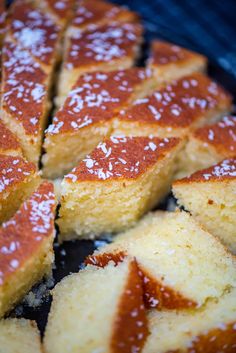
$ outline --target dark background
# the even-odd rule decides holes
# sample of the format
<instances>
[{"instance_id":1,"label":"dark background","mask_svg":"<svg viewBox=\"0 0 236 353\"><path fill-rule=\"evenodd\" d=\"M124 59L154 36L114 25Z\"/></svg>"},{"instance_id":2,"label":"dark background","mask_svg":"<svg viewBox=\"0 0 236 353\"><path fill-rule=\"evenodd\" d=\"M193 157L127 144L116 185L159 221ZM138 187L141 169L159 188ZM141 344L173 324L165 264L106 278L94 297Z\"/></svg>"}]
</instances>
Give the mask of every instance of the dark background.
<instances>
[{"instance_id":1,"label":"dark background","mask_svg":"<svg viewBox=\"0 0 236 353\"><path fill-rule=\"evenodd\" d=\"M150 42L153 38L161 38L197 51L207 56L210 62L209 69L209 74L218 81L236 96L236 0L192 0L157 0L153 1L143 0L113 0L116 4L126 5L139 13L142 17L145 29L145 39L143 57L139 64L143 64L148 54ZM56 283L69 273L76 272L80 269L86 255L91 254L96 247L101 245L102 241L93 242L91 241L76 241L72 242L66 242L60 246L56 243L54 247L55 251L55 267L53 272L53 276ZM12 314L15 316L23 317L36 320L42 333L46 323L48 311L50 307L50 296L47 296L37 308L33 308L26 303L19 306ZM44 290L42 283L34 288L35 295L40 299ZM158 208L166 209L166 202Z\"/></svg>"}]
</instances>

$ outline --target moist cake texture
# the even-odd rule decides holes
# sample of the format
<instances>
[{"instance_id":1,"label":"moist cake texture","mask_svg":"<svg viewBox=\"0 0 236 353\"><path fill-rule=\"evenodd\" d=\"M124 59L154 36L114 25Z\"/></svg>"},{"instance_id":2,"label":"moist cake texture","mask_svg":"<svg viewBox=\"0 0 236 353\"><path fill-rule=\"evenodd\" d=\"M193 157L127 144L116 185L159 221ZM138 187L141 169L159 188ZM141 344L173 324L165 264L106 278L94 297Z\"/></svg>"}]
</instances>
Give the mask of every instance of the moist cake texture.
<instances>
[{"instance_id":1,"label":"moist cake texture","mask_svg":"<svg viewBox=\"0 0 236 353\"><path fill-rule=\"evenodd\" d=\"M158 40L154 40L151 45L151 55L148 61L148 65L153 71L156 78L160 83L167 82L171 81L196 72L205 72L207 67L207 58L204 56L192 51L186 49L175 44L164 41Z\"/></svg>"},{"instance_id":2,"label":"moist cake texture","mask_svg":"<svg viewBox=\"0 0 236 353\"><path fill-rule=\"evenodd\" d=\"M236 344L236 291L235 288L226 293L218 300L209 301L204 307L199 310L177 311L151 311L148 317L150 334L147 339L143 352L146 353L166 353L170 352L193 353L212 353L214 352L231 353L235 352Z\"/></svg>"},{"instance_id":3,"label":"moist cake texture","mask_svg":"<svg viewBox=\"0 0 236 353\"><path fill-rule=\"evenodd\" d=\"M206 229L216 236L234 253L236 253L236 221L235 217L236 203L235 197L236 189L236 158L228 159L224 160L213 166L196 172L188 177L176 181L173 185L173 191L177 199L179 205L183 206L192 213L194 217L203 224Z\"/></svg>"},{"instance_id":4,"label":"moist cake texture","mask_svg":"<svg viewBox=\"0 0 236 353\"><path fill-rule=\"evenodd\" d=\"M20 300L21 300L24 296L37 281L41 280L43 276L50 274L52 264L54 257L53 250L54 230L55 196L53 192L53 184L44 181L38 188L22 205L13 217L7 222L2 224L0 232L0 317L7 313Z\"/></svg>"},{"instance_id":5,"label":"moist cake texture","mask_svg":"<svg viewBox=\"0 0 236 353\"><path fill-rule=\"evenodd\" d=\"M19 156L0 155L0 223L9 219L17 210L21 204L31 193L38 185L40 182L40 177L36 170L35 165L26 161L26 160Z\"/></svg>"},{"instance_id":6,"label":"moist cake texture","mask_svg":"<svg viewBox=\"0 0 236 353\"><path fill-rule=\"evenodd\" d=\"M76 164L80 160L90 153L103 138L111 133L113 119L121 110L126 108L137 97L142 96L149 92L155 84L152 77L149 69L137 68L132 68L127 70L120 70L106 73L102 72L90 73L84 75L78 79L75 85L69 94L62 108L56 114L47 130L44 146L46 153L43 157L43 172L46 177L54 178L62 175L71 170Z\"/></svg>"},{"instance_id":7,"label":"moist cake texture","mask_svg":"<svg viewBox=\"0 0 236 353\"><path fill-rule=\"evenodd\" d=\"M142 28L140 24L134 23L117 23L105 24L102 26L89 28L85 31L73 33L67 43L63 61L63 65L59 85L59 93L58 104L62 104L66 96L80 75L86 72L101 71L110 71L129 68L133 66L136 59L139 53L139 45L141 44L142 32Z\"/></svg>"},{"instance_id":8,"label":"moist cake texture","mask_svg":"<svg viewBox=\"0 0 236 353\"><path fill-rule=\"evenodd\" d=\"M114 129L113 134L140 135L147 135L152 134L160 137L183 136L187 134L194 128L219 120L227 112L231 110L232 98L228 92L208 77L200 73L196 73L172 82L160 89L156 91L151 95L142 99L137 99L126 112L121 112L117 118L116 124Z\"/></svg>"},{"instance_id":9,"label":"moist cake texture","mask_svg":"<svg viewBox=\"0 0 236 353\"><path fill-rule=\"evenodd\" d=\"M11 318L13 319L0 320L0 353L19 353L19 345L21 352L28 353L43 353L39 332L37 326L35 322L23 319L17 319Z\"/></svg>"},{"instance_id":10,"label":"moist cake texture","mask_svg":"<svg viewBox=\"0 0 236 353\"><path fill-rule=\"evenodd\" d=\"M182 141L178 139L163 139L143 137L111 137L98 145L93 152L84 159L70 173L66 175L61 185L62 191L60 215L58 222L60 229L60 240L67 240L78 237L91 238L106 233L116 233L131 226L145 213L162 200L164 196L168 193L175 169L176 156L182 146Z\"/></svg>"},{"instance_id":11,"label":"moist cake texture","mask_svg":"<svg viewBox=\"0 0 236 353\"><path fill-rule=\"evenodd\" d=\"M213 125L205 126L195 130L189 137L184 152L180 157L179 166L180 171L179 175L183 176L192 174L195 171L209 167L221 161L226 158L233 158L236 154L236 116L227 116Z\"/></svg>"},{"instance_id":12,"label":"moist cake texture","mask_svg":"<svg viewBox=\"0 0 236 353\"><path fill-rule=\"evenodd\" d=\"M44 342L46 353L58 353L67 351L69 353L77 351L87 353L98 351L117 353L122 351L126 353L136 352L140 352L142 348L148 333L146 315L143 303L143 299L142 284L135 261L131 259L117 266L110 264L103 269L92 266L87 267L78 273L67 277L53 289L53 301L46 330ZM96 302L96 306L90 304ZM63 316L63 320L59 319Z\"/></svg>"},{"instance_id":13,"label":"moist cake texture","mask_svg":"<svg viewBox=\"0 0 236 353\"><path fill-rule=\"evenodd\" d=\"M86 263L104 267L108 261L120 262L126 256L132 256L136 258L139 268L143 275L143 281L145 293L145 300L147 307L156 308L160 310L167 309L185 309L201 307L211 298L219 298L227 289L235 287L236 278L235 271L235 259L216 238L206 231L186 212L163 212L159 211L146 216L131 229L117 236L112 243L104 246L87 259Z\"/></svg>"}]
</instances>

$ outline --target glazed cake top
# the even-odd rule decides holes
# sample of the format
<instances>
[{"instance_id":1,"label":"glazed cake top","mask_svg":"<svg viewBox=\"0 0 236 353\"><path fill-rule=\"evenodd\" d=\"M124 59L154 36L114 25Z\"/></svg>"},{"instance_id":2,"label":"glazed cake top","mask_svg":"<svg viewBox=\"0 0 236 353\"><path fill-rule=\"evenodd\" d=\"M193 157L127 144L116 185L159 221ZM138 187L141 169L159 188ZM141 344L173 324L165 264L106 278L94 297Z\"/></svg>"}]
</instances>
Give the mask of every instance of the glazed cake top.
<instances>
[{"instance_id":1,"label":"glazed cake top","mask_svg":"<svg viewBox=\"0 0 236 353\"><path fill-rule=\"evenodd\" d=\"M36 168L35 164L28 162L22 158L18 156L12 156L4 155L0 154L0 197L3 197L3 194L16 185L27 179L31 175L35 174L36 172Z\"/></svg>"},{"instance_id":2,"label":"glazed cake top","mask_svg":"<svg viewBox=\"0 0 236 353\"><path fill-rule=\"evenodd\" d=\"M82 32L75 32L70 39L70 43L65 60L65 65L66 69L71 70L74 68L96 65L100 63L109 63L114 60L120 60L126 57L133 57L135 54L135 46L141 41L142 29L141 25L132 23L113 23L111 24L106 24L102 26L88 29Z\"/></svg>"},{"instance_id":3,"label":"glazed cake top","mask_svg":"<svg viewBox=\"0 0 236 353\"><path fill-rule=\"evenodd\" d=\"M10 32L13 37L18 44L24 49L28 50L30 54L43 64L51 66L52 62L55 57L55 48L58 40L59 32L59 27L52 21L48 15L37 9L28 3L22 1L18 1L14 4L9 23L10 25Z\"/></svg>"},{"instance_id":4,"label":"glazed cake top","mask_svg":"<svg viewBox=\"0 0 236 353\"><path fill-rule=\"evenodd\" d=\"M198 139L203 142L206 146L210 145L214 147L219 152L227 153L232 156L236 155L236 116L225 116L222 120L215 124L210 126L206 126L198 129L193 133L194 138Z\"/></svg>"},{"instance_id":5,"label":"glazed cake top","mask_svg":"<svg viewBox=\"0 0 236 353\"><path fill-rule=\"evenodd\" d=\"M206 60L207 59L203 56L197 53L191 51L184 48L168 42L158 40L154 40L152 43L151 50L151 56L148 61L150 65L159 66L167 65L173 63L182 63L188 61L190 61L196 59Z\"/></svg>"},{"instance_id":6,"label":"glazed cake top","mask_svg":"<svg viewBox=\"0 0 236 353\"><path fill-rule=\"evenodd\" d=\"M213 166L196 172L189 176L179 180L175 181L174 185L175 185L194 182L204 182L219 181L236 179L236 158L231 158L233 159L226 159L219 163Z\"/></svg>"},{"instance_id":7,"label":"glazed cake top","mask_svg":"<svg viewBox=\"0 0 236 353\"><path fill-rule=\"evenodd\" d=\"M107 72L97 72L85 74L80 77L69 94L62 108L57 113L47 131L47 133L51 135L78 130L94 123L99 122L113 118L115 113L117 113L127 105L135 91L139 86L151 77L151 73L149 69L135 68L130 68L132 69Z\"/></svg>"},{"instance_id":8,"label":"glazed cake top","mask_svg":"<svg viewBox=\"0 0 236 353\"><path fill-rule=\"evenodd\" d=\"M2 153L6 152L10 150L12 151L16 151L21 149L20 144L17 138L16 137L0 120L0 137L1 135L0 142L0 153Z\"/></svg>"},{"instance_id":9,"label":"glazed cake top","mask_svg":"<svg viewBox=\"0 0 236 353\"><path fill-rule=\"evenodd\" d=\"M3 285L8 276L12 275L16 271L20 269L29 258L34 256L35 253L45 239L51 236L54 231L54 214L56 205L54 192L52 183L44 182L39 187L28 200L23 203L21 207L11 219L5 223L2 224L0 231L0 285Z\"/></svg>"},{"instance_id":10,"label":"glazed cake top","mask_svg":"<svg viewBox=\"0 0 236 353\"><path fill-rule=\"evenodd\" d=\"M130 108L126 112L119 115L119 120L138 121L142 123L146 123L176 128L188 127L201 117L206 112L214 108L231 104L231 97L223 88L206 76L199 73L196 73L174 81L162 88L146 98L136 100Z\"/></svg>"},{"instance_id":11,"label":"glazed cake top","mask_svg":"<svg viewBox=\"0 0 236 353\"><path fill-rule=\"evenodd\" d=\"M99 1L95 0L81 0L78 6L74 17L72 22L72 26L75 27L81 28L91 25L96 25L100 23L104 24L113 21L118 21L122 20L131 21L137 18L136 14L124 8L120 7L108 2L100 0Z\"/></svg>"},{"instance_id":12,"label":"glazed cake top","mask_svg":"<svg viewBox=\"0 0 236 353\"><path fill-rule=\"evenodd\" d=\"M46 0L46 2L48 6L52 11L59 19L64 21L68 19L69 14L73 8L74 2L76 1L72 0Z\"/></svg>"},{"instance_id":13,"label":"glazed cake top","mask_svg":"<svg viewBox=\"0 0 236 353\"><path fill-rule=\"evenodd\" d=\"M5 31L5 24L6 14L6 10L4 5L4 1L1 1L0 4L0 35L2 35Z\"/></svg>"},{"instance_id":14,"label":"glazed cake top","mask_svg":"<svg viewBox=\"0 0 236 353\"><path fill-rule=\"evenodd\" d=\"M2 65L3 71L3 80L2 84L3 100L3 107L8 113L12 117L18 121L23 125L26 134L31 134L38 135L40 128L40 119L43 113L46 102L47 101L45 81L47 76L41 69L39 64L28 54L27 50L23 50L14 43L6 42L3 49Z\"/></svg>"},{"instance_id":15,"label":"glazed cake top","mask_svg":"<svg viewBox=\"0 0 236 353\"><path fill-rule=\"evenodd\" d=\"M134 179L141 175L150 167L160 160L164 158L165 154L176 148L180 142L180 139L175 138L165 139L146 137L116 137L112 136L99 144L93 151L93 152L80 162L78 166L73 169L69 174L65 176L65 181L72 183L83 181L98 181L124 179Z\"/></svg>"}]
</instances>

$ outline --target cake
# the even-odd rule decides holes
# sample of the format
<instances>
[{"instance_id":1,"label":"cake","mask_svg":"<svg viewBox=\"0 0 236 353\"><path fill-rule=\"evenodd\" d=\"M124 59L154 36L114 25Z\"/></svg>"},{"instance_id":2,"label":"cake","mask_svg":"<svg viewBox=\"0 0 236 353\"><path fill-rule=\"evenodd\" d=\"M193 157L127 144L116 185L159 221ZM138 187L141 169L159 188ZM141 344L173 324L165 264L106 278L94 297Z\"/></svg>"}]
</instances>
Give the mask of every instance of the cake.
<instances>
[{"instance_id":1,"label":"cake","mask_svg":"<svg viewBox=\"0 0 236 353\"><path fill-rule=\"evenodd\" d=\"M90 26L99 26L113 22L134 22L138 20L138 15L124 7L118 6L112 3L106 1L100 0L81 0L78 4L69 28L68 32L85 30Z\"/></svg>"},{"instance_id":2,"label":"cake","mask_svg":"<svg viewBox=\"0 0 236 353\"><path fill-rule=\"evenodd\" d=\"M35 165L26 161L26 160L19 156L14 156L0 154L0 223L10 218L17 210L21 204L32 192L36 188L40 182L40 177L36 170Z\"/></svg>"},{"instance_id":3,"label":"cake","mask_svg":"<svg viewBox=\"0 0 236 353\"><path fill-rule=\"evenodd\" d=\"M31 288L36 283L51 272L51 267L54 257L53 251L54 227L55 197L53 191L53 184L44 181L22 205L12 218L1 226L0 235L0 318L8 312L18 303Z\"/></svg>"},{"instance_id":4,"label":"cake","mask_svg":"<svg viewBox=\"0 0 236 353\"><path fill-rule=\"evenodd\" d=\"M23 50L19 45L6 41L3 48L2 65L2 80L1 89L2 93L1 106L1 118L6 125L18 138L21 144L25 156L28 160L37 164L40 157L43 134L46 123L49 108L48 97L48 75L41 69L39 64L29 55L27 50Z\"/></svg>"},{"instance_id":5,"label":"cake","mask_svg":"<svg viewBox=\"0 0 236 353\"><path fill-rule=\"evenodd\" d=\"M44 340L45 353L64 353L81 352L85 353L98 352L106 352L113 353L122 351L127 353L140 352L144 343L148 333L147 328L146 314L144 308L142 286L135 260L128 260L117 266L110 264L103 269L90 266L76 274L71 275L62 280L53 291L53 301L49 317Z\"/></svg>"},{"instance_id":6,"label":"cake","mask_svg":"<svg viewBox=\"0 0 236 353\"><path fill-rule=\"evenodd\" d=\"M0 353L43 353L43 352L40 340L40 336L35 322L23 319L8 319L0 321Z\"/></svg>"},{"instance_id":7,"label":"cake","mask_svg":"<svg viewBox=\"0 0 236 353\"><path fill-rule=\"evenodd\" d=\"M142 137L111 137L101 143L65 177L61 185L61 205L58 222L60 230L60 240L69 240L75 238L93 238L106 233L117 233L133 225L143 214L151 209L163 199L169 192L175 169L176 156L182 147L182 141L176 138L170 139L165 139Z\"/></svg>"},{"instance_id":8,"label":"cake","mask_svg":"<svg viewBox=\"0 0 236 353\"><path fill-rule=\"evenodd\" d=\"M191 212L194 217L210 232L221 240L230 250L236 254L236 219L235 214L236 204L236 200L235 196L236 192L236 159L234 158L224 160L213 166L196 172L190 176L182 179L176 180L173 186L173 191L175 196L178 200L178 204L182 206L187 210Z\"/></svg>"},{"instance_id":9,"label":"cake","mask_svg":"<svg viewBox=\"0 0 236 353\"><path fill-rule=\"evenodd\" d=\"M32 4L27 0L15 0L13 6L12 4L8 22L9 28L7 34L8 40L12 40L15 44L19 45L23 50L27 50L30 56L31 56L38 62L40 66L47 74L51 74L58 58L58 52L61 33L61 28L44 12Z\"/></svg>"},{"instance_id":10,"label":"cake","mask_svg":"<svg viewBox=\"0 0 236 353\"><path fill-rule=\"evenodd\" d=\"M15 135L5 126L1 120L0 121L0 137L1 135L0 144L0 154L3 154L15 156L22 156L22 150L19 141Z\"/></svg>"},{"instance_id":11,"label":"cake","mask_svg":"<svg viewBox=\"0 0 236 353\"><path fill-rule=\"evenodd\" d=\"M145 217L133 228L116 237L112 243L104 246L87 258L86 263L102 267L111 261L118 263L127 256L135 257L142 275L145 294L145 300L147 308L168 309L192 309L202 307L211 298L220 298L225 291L236 285L235 259L216 238L206 231L186 212L169 212L159 211L150 214Z\"/></svg>"},{"instance_id":12,"label":"cake","mask_svg":"<svg viewBox=\"0 0 236 353\"><path fill-rule=\"evenodd\" d=\"M226 116L220 121L212 125L199 128L192 132L188 138L188 142L183 153L180 157L179 166L180 171L179 176L184 176L189 175L198 170L209 167L221 161L226 158L233 158L236 154L236 116Z\"/></svg>"},{"instance_id":13,"label":"cake","mask_svg":"<svg viewBox=\"0 0 236 353\"><path fill-rule=\"evenodd\" d=\"M78 3L80 7L81 1L81 0L76 2L76 0L27 0L30 1L33 5L37 5L34 7L39 7L39 8L53 19L53 21L57 23L60 27L65 28L71 20L73 16L73 13L75 9L75 4Z\"/></svg>"},{"instance_id":14,"label":"cake","mask_svg":"<svg viewBox=\"0 0 236 353\"><path fill-rule=\"evenodd\" d=\"M142 28L140 24L134 23L123 23L115 22L97 27L91 26L87 30L80 32L75 32L68 38L64 54L63 62L58 89L58 97L56 102L59 107L62 104L71 88L75 83L79 76L86 72L101 71L111 71L121 69L125 69L133 66L139 54L139 49L142 39Z\"/></svg>"},{"instance_id":15,"label":"cake","mask_svg":"<svg viewBox=\"0 0 236 353\"><path fill-rule=\"evenodd\" d=\"M205 72L207 65L207 58L204 56L186 49L175 44L164 41L158 40L154 40L151 44L151 55L148 61L148 66L152 69L157 80L161 83L171 81L196 72Z\"/></svg>"},{"instance_id":16,"label":"cake","mask_svg":"<svg viewBox=\"0 0 236 353\"><path fill-rule=\"evenodd\" d=\"M46 153L43 157L43 170L44 176L51 178L59 177L70 171L77 163L93 150L102 139L111 133L113 119L118 112L125 108L138 97L141 97L149 92L155 86L155 82L152 77L149 69L137 68L133 68L126 70L120 70L106 73L100 72L85 74L79 78L73 88L70 92L62 108L58 111L53 119L52 123L47 130L44 145Z\"/></svg>"},{"instance_id":17,"label":"cake","mask_svg":"<svg viewBox=\"0 0 236 353\"><path fill-rule=\"evenodd\" d=\"M6 22L5 24L6 18L6 10L5 5L3 1L1 1L0 6L0 48L2 45L3 40L5 33L5 28Z\"/></svg>"},{"instance_id":18,"label":"cake","mask_svg":"<svg viewBox=\"0 0 236 353\"><path fill-rule=\"evenodd\" d=\"M170 352L193 353L214 353L218 352L225 353L231 353L235 352L236 346L236 290L232 289L229 293L225 293L219 300L208 302L206 306L200 310L186 311L151 311L148 316L149 321L150 337L149 335L142 353L166 353Z\"/></svg>"},{"instance_id":19,"label":"cake","mask_svg":"<svg viewBox=\"0 0 236 353\"><path fill-rule=\"evenodd\" d=\"M121 112L117 118L114 127L113 134L137 135L147 135L151 134L162 137L184 136L189 134L192 129L215 122L230 111L232 106L232 98L228 92L208 77L200 73L195 73L177 80L173 81L164 87L157 90L151 95L142 99L137 99L126 112Z\"/></svg>"}]
</instances>

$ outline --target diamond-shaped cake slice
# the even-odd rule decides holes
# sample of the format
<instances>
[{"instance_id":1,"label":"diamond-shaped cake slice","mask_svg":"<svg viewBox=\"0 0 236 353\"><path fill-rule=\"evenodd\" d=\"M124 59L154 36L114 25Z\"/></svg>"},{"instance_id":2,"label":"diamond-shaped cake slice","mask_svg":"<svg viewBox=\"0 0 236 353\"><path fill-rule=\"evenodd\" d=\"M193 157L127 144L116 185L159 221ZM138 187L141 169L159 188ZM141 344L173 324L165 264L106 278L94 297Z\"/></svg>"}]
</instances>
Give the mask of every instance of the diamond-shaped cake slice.
<instances>
[{"instance_id":1,"label":"diamond-shaped cake slice","mask_svg":"<svg viewBox=\"0 0 236 353\"><path fill-rule=\"evenodd\" d=\"M184 48L168 42L157 40L153 40L151 47L151 55L148 61L148 66L152 69L157 80L161 83L171 81L196 72L202 72L206 71L207 63L207 59L206 57L195 52L193 52Z\"/></svg>"},{"instance_id":2,"label":"diamond-shaped cake slice","mask_svg":"<svg viewBox=\"0 0 236 353\"><path fill-rule=\"evenodd\" d=\"M90 27L85 31L72 33L69 39L65 49L63 64L60 77L58 98L57 99L57 104L61 106L72 86L73 86L80 75L86 72L101 71L109 71L128 68L134 65L135 60L139 54L139 49L142 39L142 28L140 24L132 23L121 23L117 22L97 27Z\"/></svg>"},{"instance_id":3,"label":"diamond-shaped cake slice","mask_svg":"<svg viewBox=\"0 0 236 353\"><path fill-rule=\"evenodd\" d=\"M43 170L46 177L54 178L63 175L74 167L78 161L85 157L103 138L111 133L113 118L123 109L124 109L137 98L148 94L155 84L154 80L150 73L150 69L134 68L126 70L122 70L104 73L102 72L88 73L79 78L73 88L70 92L63 106L57 113L47 131L44 146L46 153L43 157Z\"/></svg>"},{"instance_id":4,"label":"diamond-shaped cake slice","mask_svg":"<svg viewBox=\"0 0 236 353\"><path fill-rule=\"evenodd\" d=\"M143 293L141 280L139 276L136 262L132 259L116 266L110 264L104 269L88 266L83 270L76 274L71 275L62 280L53 291L53 300L45 335L44 344L47 353L66 353L81 352L85 353L98 352L141 352L143 346L148 334L147 327L147 321L143 303Z\"/></svg>"},{"instance_id":5,"label":"diamond-shaped cake slice","mask_svg":"<svg viewBox=\"0 0 236 353\"><path fill-rule=\"evenodd\" d=\"M166 86L156 91L151 95L143 99L137 99L133 104L126 112L122 112L117 118L113 134L137 135L135 136L152 134L160 137L183 136L188 134L194 128L217 121L224 115L231 110L232 102L232 96L220 86L209 78L200 73L196 73L172 82Z\"/></svg>"},{"instance_id":6,"label":"diamond-shaped cake slice","mask_svg":"<svg viewBox=\"0 0 236 353\"><path fill-rule=\"evenodd\" d=\"M0 137L1 135L0 144L0 154L3 154L15 156L21 156L22 154L22 150L19 141L15 135L5 126L1 120L0 121Z\"/></svg>"},{"instance_id":7,"label":"diamond-shaped cake slice","mask_svg":"<svg viewBox=\"0 0 236 353\"><path fill-rule=\"evenodd\" d=\"M209 167L221 161L226 158L231 158L236 156L236 116L226 116L220 121L214 124L196 129L188 138L188 142L186 145L184 152L181 156L180 165L180 171L179 175L184 176L189 175L198 170Z\"/></svg>"},{"instance_id":8,"label":"diamond-shaped cake slice","mask_svg":"<svg viewBox=\"0 0 236 353\"><path fill-rule=\"evenodd\" d=\"M236 343L236 290L234 289L220 298L219 301L210 301L202 310L186 311L151 311L148 316L149 322L149 328L150 334L147 339L143 353L160 353L175 352L188 353L192 352L197 353L215 352L230 353L235 351Z\"/></svg>"},{"instance_id":9,"label":"diamond-shaped cake slice","mask_svg":"<svg viewBox=\"0 0 236 353\"><path fill-rule=\"evenodd\" d=\"M236 209L236 158L227 159L211 167L196 172L188 177L176 181L173 185L173 190L174 194L178 200L179 205L183 206L186 210L190 211L197 220L202 223L205 228L220 239L232 252L236 253L236 219L235 215Z\"/></svg>"},{"instance_id":10,"label":"diamond-shaped cake slice","mask_svg":"<svg viewBox=\"0 0 236 353\"><path fill-rule=\"evenodd\" d=\"M41 151L42 139L49 107L48 98L48 77L41 69L39 64L30 57L27 51L18 46L13 43L5 42L3 50L2 77L2 99L1 103L2 113L2 120L6 125L18 138L21 144L25 157L34 163L38 163Z\"/></svg>"},{"instance_id":11,"label":"diamond-shaped cake slice","mask_svg":"<svg viewBox=\"0 0 236 353\"><path fill-rule=\"evenodd\" d=\"M99 26L110 23L115 21L122 22L132 22L138 20L138 15L135 13L127 9L128 8L121 7L109 2L101 0L81 0L79 2L71 24L71 28L69 28L69 34L72 28L73 31L78 30L83 30L91 26Z\"/></svg>"},{"instance_id":12,"label":"diamond-shaped cake slice","mask_svg":"<svg viewBox=\"0 0 236 353\"><path fill-rule=\"evenodd\" d=\"M0 353L15 353L19 352L30 353L43 353L40 339L40 335L37 326L35 322L29 320L21 319L9 318L11 319L1 320L0 323Z\"/></svg>"},{"instance_id":13,"label":"diamond-shaped cake slice","mask_svg":"<svg viewBox=\"0 0 236 353\"><path fill-rule=\"evenodd\" d=\"M26 0L16 0L11 9L9 20L9 24L8 39L14 41L17 45L21 46L23 50L27 50L32 57L40 64L40 66L46 73L51 74L55 64L58 59L58 52L61 32L60 27L56 25L54 21L44 12Z\"/></svg>"},{"instance_id":14,"label":"diamond-shaped cake slice","mask_svg":"<svg viewBox=\"0 0 236 353\"><path fill-rule=\"evenodd\" d=\"M102 267L111 261L118 263L126 256L131 256L135 257L143 277L146 304L148 308L167 309L193 309L204 305L211 298L218 298L230 288L235 287L236 279L236 260L216 238L206 231L186 212L158 212L147 214L135 227L116 237L112 243L103 247L87 259L86 263Z\"/></svg>"},{"instance_id":15,"label":"diamond-shaped cake slice","mask_svg":"<svg viewBox=\"0 0 236 353\"><path fill-rule=\"evenodd\" d=\"M17 212L10 220L3 224L0 230L0 317L9 311L29 291L32 286L44 276L50 274L52 262L54 257L53 252L54 228L55 196L53 192L53 184L44 181L33 194L25 201Z\"/></svg>"},{"instance_id":16,"label":"diamond-shaped cake slice","mask_svg":"<svg viewBox=\"0 0 236 353\"><path fill-rule=\"evenodd\" d=\"M21 204L31 193L38 185L40 181L40 175L36 172L36 168L34 164L28 162L20 156L0 155L0 223L10 218L14 214Z\"/></svg>"},{"instance_id":17,"label":"diamond-shaped cake slice","mask_svg":"<svg viewBox=\"0 0 236 353\"><path fill-rule=\"evenodd\" d=\"M93 152L80 162L78 166L65 176L62 186L62 193L60 215L58 222L60 229L60 240L66 240L77 238L86 238L98 236L104 233L118 232L131 226L146 212L152 208L162 200L164 196L168 193L175 169L176 156L182 147L182 140L175 138L165 139L142 137L111 137L98 145Z\"/></svg>"}]
</instances>

